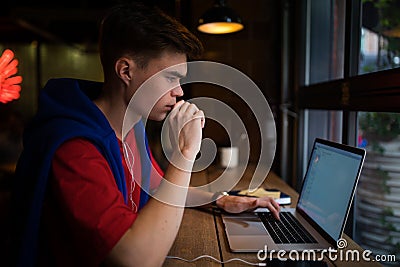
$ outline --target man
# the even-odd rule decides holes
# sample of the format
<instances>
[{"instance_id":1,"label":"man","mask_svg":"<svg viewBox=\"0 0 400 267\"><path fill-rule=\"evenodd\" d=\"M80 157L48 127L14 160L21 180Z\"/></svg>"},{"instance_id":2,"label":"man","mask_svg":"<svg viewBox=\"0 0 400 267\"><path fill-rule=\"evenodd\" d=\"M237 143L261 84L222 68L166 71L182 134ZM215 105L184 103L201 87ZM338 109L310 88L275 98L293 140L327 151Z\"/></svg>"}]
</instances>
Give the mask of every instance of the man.
<instances>
[{"instance_id":1,"label":"man","mask_svg":"<svg viewBox=\"0 0 400 267\"><path fill-rule=\"evenodd\" d=\"M202 48L198 39L180 24L160 11L138 4L115 6L102 21L100 36L100 55L104 73L104 83L67 79L50 80L41 93L38 114L26 131L24 142L25 147L17 167L17 189L14 195L16 227L19 234L16 243L18 249L16 257L20 266L38 265L61 266L97 266L102 264L113 266L161 266L174 241L182 219L185 202L197 194L187 194L187 189L174 196L175 205L170 205L149 196L137 186L136 178L146 181L162 175L164 180L184 188L188 187L194 160L200 148L204 115L194 104L175 100L184 94L178 80L187 73L186 61L199 56ZM164 173L158 169L149 151L141 118L163 121L167 116L171 130L172 160L175 164L170 164ZM256 199L228 196L217 199L217 205L230 212L240 212L260 206L267 207L277 215L280 207L270 198ZM125 149L125 137L122 132L124 119L128 106L135 123L132 130L135 137L132 147ZM144 82L157 73L161 73L158 83L142 92L142 98L131 107L129 103ZM146 100L165 84L169 84L169 90L165 91L149 110ZM158 181L157 195L172 195L165 183ZM129 151L130 155L123 156L124 151ZM156 168L148 167L152 163Z\"/></svg>"}]
</instances>

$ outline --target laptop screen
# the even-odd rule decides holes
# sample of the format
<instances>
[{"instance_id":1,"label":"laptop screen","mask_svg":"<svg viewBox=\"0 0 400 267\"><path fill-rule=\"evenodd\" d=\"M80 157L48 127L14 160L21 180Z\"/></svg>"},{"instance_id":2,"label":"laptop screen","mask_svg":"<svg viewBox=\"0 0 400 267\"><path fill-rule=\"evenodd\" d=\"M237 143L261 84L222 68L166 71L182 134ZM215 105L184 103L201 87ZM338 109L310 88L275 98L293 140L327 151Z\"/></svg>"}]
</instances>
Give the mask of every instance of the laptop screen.
<instances>
[{"instance_id":1,"label":"laptop screen","mask_svg":"<svg viewBox=\"0 0 400 267\"><path fill-rule=\"evenodd\" d=\"M317 141L314 145L309 164L300 195L298 203L298 207L310 217L326 232L335 240L338 240L341 236L343 225L346 219L348 209L363 161L363 152L354 153L349 149L343 149L321 143Z\"/></svg>"}]
</instances>

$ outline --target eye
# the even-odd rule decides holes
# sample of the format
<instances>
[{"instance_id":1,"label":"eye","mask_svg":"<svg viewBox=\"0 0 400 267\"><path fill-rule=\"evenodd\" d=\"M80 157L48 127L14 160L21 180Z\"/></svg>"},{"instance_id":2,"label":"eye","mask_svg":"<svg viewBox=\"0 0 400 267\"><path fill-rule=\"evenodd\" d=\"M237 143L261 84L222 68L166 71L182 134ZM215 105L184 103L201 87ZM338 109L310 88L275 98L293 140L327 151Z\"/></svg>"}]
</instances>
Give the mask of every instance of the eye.
<instances>
[{"instance_id":1,"label":"eye","mask_svg":"<svg viewBox=\"0 0 400 267\"><path fill-rule=\"evenodd\" d=\"M167 76L166 78L169 83L173 83L176 82L177 78L175 77L169 77Z\"/></svg>"}]
</instances>

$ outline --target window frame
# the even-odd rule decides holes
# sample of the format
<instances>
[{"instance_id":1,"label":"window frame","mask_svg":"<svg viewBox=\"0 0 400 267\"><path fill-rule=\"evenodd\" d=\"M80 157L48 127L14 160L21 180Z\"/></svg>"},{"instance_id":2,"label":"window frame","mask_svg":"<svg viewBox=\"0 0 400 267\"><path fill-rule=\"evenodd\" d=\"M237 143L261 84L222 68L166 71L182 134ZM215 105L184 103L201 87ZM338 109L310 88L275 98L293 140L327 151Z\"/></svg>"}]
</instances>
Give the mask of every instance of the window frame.
<instances>
[{"instance_id":1,"label":"window frame","mask_svg":"<svg viewBox=\"0 0 400 267\"><path fill-rule=\"evenodd\" d=\"M353 111L371 111L394 112L400 112L400 68L393 69L359 75L337 80L316 84L299 87L298 94L298 107L301 109L327 109Z\"/></svg>"},{"instance_id":2,"label":"window frame","mask_svg":"<svg viewBox=\"0 0 400 267\"><path fill-rule=\"evenodd\" d=\"M362 0L346 0L344 57L344 69L343 78L313 84L309 84L310 70L310 4L312 0L304 0L298 3L296 16L299 23L294 27L296 38L300 44L296 52L295 60L298 70L295 76L296 80L295 85L296 107L300 115L298 128L295 134L299 141L296 162L306 162L304 150L304 141L306 137L305 126L307 120L304 116L306 110L343 110L343 121L342 142L351 145L356 145L357 121L357 111L400 112L400 68L397 68L364 74L358 74L358 69L360 50L361 30ZM301 177L304 170L304 164L297 164L297 177Z\"/></svg>"}]
</instances>

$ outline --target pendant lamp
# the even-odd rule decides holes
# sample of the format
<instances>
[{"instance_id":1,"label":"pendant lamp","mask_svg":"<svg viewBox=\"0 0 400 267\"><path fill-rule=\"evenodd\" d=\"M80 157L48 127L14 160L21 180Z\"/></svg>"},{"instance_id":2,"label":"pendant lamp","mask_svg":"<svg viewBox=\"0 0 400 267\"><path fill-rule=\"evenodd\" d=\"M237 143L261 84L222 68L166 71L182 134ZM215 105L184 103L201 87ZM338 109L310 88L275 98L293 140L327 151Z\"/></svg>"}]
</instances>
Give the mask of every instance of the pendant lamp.
<instances>
[{"instance_id":1,"label":"pendant lamp","mask_svg":"<svg viewBox=\"0 0 400 267\"><path fill-rule=\"evenodd\" d=\"M224 34L231 33L239 31L243 29L242 19L238 16L234 10L226 5L226 0L216 0L214 6L205 12L199 20L198 30L205 33L214 34Z\"/></svg>"}]
</instances>

